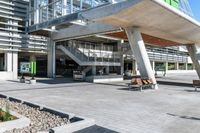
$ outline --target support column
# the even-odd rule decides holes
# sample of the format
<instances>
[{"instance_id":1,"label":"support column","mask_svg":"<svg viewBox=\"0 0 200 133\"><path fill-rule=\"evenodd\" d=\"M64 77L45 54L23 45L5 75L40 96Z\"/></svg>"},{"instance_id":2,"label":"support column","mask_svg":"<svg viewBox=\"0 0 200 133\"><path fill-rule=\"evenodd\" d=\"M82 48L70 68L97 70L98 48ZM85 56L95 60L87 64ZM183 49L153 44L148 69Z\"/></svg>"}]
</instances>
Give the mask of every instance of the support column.
<instances>
[{"instance_id":1,"label":"support column","mask_svg":"<svg viewBox=\"0 0 200 133\"><path fill-rule=\"evenodd\" d=\"M169 71L168 70L168 62L165 62L165 72Z\"/></svg>"},{"instance_id":2,"label":"support column","mask_svg":"<svg viewBox=\"0 0 200 133\"><path fill-rule=\"evenodd\" d=\"M152 79L153 83L156 84L155 89L157 89L158 88L156 80L151 66L150 62L145 46L144 42L142 38L141 32L140 32L139 28L133 27L128 27L130 28L126 28L126 32L128 37L129 43L131 47L131 49L134 55L139 68L140 74L142 78L148 78Z\"/></svg>"},{"instance_id":3,"label":"support column","mask_svg":"<svg viewBox=\"0 0 200 133\"><path fill-rule=\"evenodd\" d=\"M13 65L12 66L13 68L12 67L13 74L13 79L17 79L18 77L18 52L13 52L12 54L13 58L12 56L13 61Z\"/></svg>"},{"instance_id":4,"label":"support column","mask_svg":"<svg viewBox=\"0 0 200 133\"><path fill-rule=\"evenodd\" d=\"M48 77L51 78L55 78L56 76L55 72L56 66L56 59L55 46L55 42L53 40L49 40L48 43L48 64L47 69L48 73L47 71L48 75Z\"/></svg>"},{"instance_id":5,"label":"support column","mask_svg":"<svg viewBox=\"0 0 200 133\"><path fill-rule=\"evenodd\" d=\"M63 5L62 10L62 15L67 15L67 0L62 0L62 7Z\"/></svg>"},{"instance_id":6,"label":"support column","mask_svg":"<svg viewBox=\"0 0 200 133\"><path fill-rule=\"evenodd\" d=\"M179 70L179 62L176 62L175 65L176 70Z\"/></svg>"},{"instance_id":7,"label":"support column","mask_svg":"<svg viewBox=\"0 0 200 133\"><path fill-rule=\"evenodd\" d=\"M11 73L9 77L7 78L10 79L17 79L18 75L18 53L16 52L6 52L5 55L5 70L9 73Z\"/></svg>"},{"instance_id":8,"label":"support column","mask_svg":"<svg viewBox=\"0 0 200 133\"><path fill-rule=\"evenodd\" d=\"M149 61L151 62L152 70L155 71L155 61Z\"/></svg>"},{"instance_id":9,"label":"support column","mask_svg":"<svg viewBox=\"0 0 200 133\"><path fill-rule=\"evenodd\" d=\"M117 46L118 44L118 51L120 55L120 62L121 66L120 71L120 75L123 75L124 73L124 61L123 52L122 45L124 42L124 40L120 40L120 42L119 40Z\"/></svg>"},{"instance_id":10,"label":"support column","mask_svg":"<svg viewBox=\"0 0 200 133\"><path fill-rule=\"evenodd\" d=\"M5 55L5 60L6 64L5 62L6 66L5 64L6 70L8 72L12 72L12 64L13 66L12 57L12 52L6 52Z\"/></svg>"},{"instance_id":11,"label":"support column","mask_svg":"<svg viewBox=\"0 0 200 133\"><path fill-rule=\"evenodd\" d=\"M109 66L106 66L106 74L109 75Z\"/></svg>"},{"instance_id":12,"label":"support column","mask_svg":"<svg viewBox=\"0 0 200 133\"><path fill-rule=\"evenodd\" d=\"M134 59L132 63L132 67L133 73L132 71L133 75L137 75L137 64L135 60Z\"/></svg>"},{"instance_id":13,"label":"support column","mask_svg":"<svg viewBox=\"0 0 200 133\"><path fill-rule=\"evenodd\" d=\"M188 64L186 63L184 64L185 68L184 66L185 70L188 70Z\"/></svg>"},{"instance_id":14,"label":"support column","mask_svg":"<svg viewBox=\"0 0 200 133\"><path fill-rule=\"evenodd\" d=\"M186 47L190 56L196 71L200 79L200 64L197 58L196 57L197 48L196 48L195 44L189 44L191 45L187 45Z\"/></svg>"},{"instance_id":15,"label":"support column","mask_svg":"<svg viewBox=\"0 0 200 133\"><path fill-rule=\"evenodd\" d=\"M95 76L96 74L96 66L92 66L92 75Z\"/></svg>"}]
</instances>

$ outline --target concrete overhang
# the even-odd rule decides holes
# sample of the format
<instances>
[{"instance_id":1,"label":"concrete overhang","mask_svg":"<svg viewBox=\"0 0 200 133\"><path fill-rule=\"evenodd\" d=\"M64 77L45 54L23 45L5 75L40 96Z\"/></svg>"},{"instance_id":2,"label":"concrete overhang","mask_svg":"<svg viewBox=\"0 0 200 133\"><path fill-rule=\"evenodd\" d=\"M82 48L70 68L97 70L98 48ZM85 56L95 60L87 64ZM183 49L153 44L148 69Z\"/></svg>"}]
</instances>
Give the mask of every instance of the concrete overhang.
<instances>
[{"instance_id":1,"label":"concrete overhang","mask_svg":"<svg viewBox=\"0 0 200 133\"><path fill-rule=\"evenodd\" d=\"M107 24L114 26L126 28L135 26L136 27L140 27L142 33L160 38L161 38L182 44L200 44L200 23L194 19L180 11L172 7L161 0L130 0L118 3L104 6L92 9L81 13L82 17L89 20L102 23Z\"/></svg>"}]
</instances>

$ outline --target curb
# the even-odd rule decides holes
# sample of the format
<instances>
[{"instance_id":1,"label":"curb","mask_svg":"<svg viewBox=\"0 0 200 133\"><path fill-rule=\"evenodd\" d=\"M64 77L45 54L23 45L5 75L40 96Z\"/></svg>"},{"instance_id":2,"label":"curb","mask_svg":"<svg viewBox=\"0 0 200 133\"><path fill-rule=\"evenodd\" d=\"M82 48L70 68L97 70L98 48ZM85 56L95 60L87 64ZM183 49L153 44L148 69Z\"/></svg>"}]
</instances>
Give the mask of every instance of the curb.
<instances>
[{"instance_id":1,"label":"curb","mask_svg":"<svg viewBox=\"0 0 200 133\"><path fill-rule=\"evenodd\" d=\"M9 101L14 101L20 103L25 104L31 107L35 108L39 108L41 112L42 111L45 111L61 117L69 118L68 119L69 122L67 124L57 127L55 127L49 130L49 132L45 131L40 131L36 133L70 133L84 129L89 127L95 125L95 120L93 119L88 118L79 116L76 116L75 114L67 112L60 110L58 110L54 108L39 104L25 100L16 98L11 96L0 94L0 98L5 98L11 100Z\"/></svg>"}]
</instances>

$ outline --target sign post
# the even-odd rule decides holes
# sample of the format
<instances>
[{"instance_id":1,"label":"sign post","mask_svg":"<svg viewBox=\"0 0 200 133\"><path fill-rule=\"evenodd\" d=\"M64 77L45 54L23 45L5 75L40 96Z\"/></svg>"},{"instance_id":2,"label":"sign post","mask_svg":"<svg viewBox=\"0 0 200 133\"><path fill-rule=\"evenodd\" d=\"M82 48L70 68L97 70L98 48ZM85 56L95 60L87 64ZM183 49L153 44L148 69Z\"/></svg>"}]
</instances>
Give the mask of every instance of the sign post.
<instances>
[{"instance_id":1,"label":"sign post","mask_svg":"<svg viewBox=\"0 0 200 133\"><path fill-rule=\"evenodd\" d=\"M36 61L32 61L31 64L31 70L32 80L36 79L34 77L36 74Z\"/></svg>"},{"instance_id":2,"label":"sign post","mask_svg":"<svg viewBox=\"0 0 200 133\"><path fill-rule=\"evenodd\" d=\"M28 62L21 62L20 65L20 72L22 75L22 76L20 80L20 82L25 83L24 73L25 74L30 74L31 70L31 64Z\"/></svg>"},{"instance_id":3,"label":"sign post","mask_svg":"<svg viewBox=\"0 0 200 133\"><path fill-rule=\"evenodd\" d=\"M32 78L31 78L30 82L35 81L36 69L36 61L31 61L33 62L21 62L20 65L20 72L22 75L21 80L20 78L20 82L25 83L24 73L25 74L30 74Z\"/></svg>"}]
</instances>

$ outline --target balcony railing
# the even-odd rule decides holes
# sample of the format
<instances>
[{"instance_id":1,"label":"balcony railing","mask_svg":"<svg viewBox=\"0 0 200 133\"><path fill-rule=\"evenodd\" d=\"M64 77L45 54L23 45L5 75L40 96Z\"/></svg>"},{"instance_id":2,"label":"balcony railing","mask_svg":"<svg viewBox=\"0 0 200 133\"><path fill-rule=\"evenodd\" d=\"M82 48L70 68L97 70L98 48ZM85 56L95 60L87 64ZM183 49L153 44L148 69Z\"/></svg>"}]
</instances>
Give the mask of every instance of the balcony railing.
<instances>
[{"instance_id":1,"label":"balcony railing","mask_svg":"<svg viewBox=\"0 0 200 133\"><path fill-rule=\"evenodd\" d=\"M83 10L99 6L104 4L108 4L110 2L107 0L71 0L69 1L59 0L54 2L47 4L49 5L42 6L31 10L30 9L28 13L29 17L29 26L40 23L55 19L56 18L66 15L75 13L80 11Z\"/></svg>"}]
</instances>

